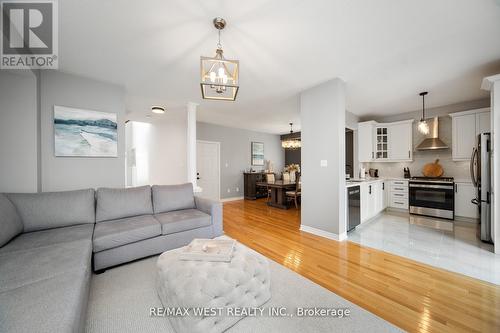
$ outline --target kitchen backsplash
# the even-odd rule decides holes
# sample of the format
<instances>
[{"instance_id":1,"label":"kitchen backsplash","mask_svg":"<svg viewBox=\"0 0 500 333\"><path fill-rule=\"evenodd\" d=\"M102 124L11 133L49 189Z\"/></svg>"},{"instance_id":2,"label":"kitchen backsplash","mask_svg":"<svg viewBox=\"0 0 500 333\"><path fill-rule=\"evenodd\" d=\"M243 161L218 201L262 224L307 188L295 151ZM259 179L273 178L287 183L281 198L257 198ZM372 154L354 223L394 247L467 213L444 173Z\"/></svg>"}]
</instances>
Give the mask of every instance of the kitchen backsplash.
<instances>
[{"instance_id":1,"label":"kitchen backsplash","mask_svg":"<svg viewBox=\"0 0 500 333\"><path fill-rule=\"evenodd\" d=\"M425 164L433 162L438 158L444 170L444 176L453 177L457 180L466 181L470 181L469 166L469 162L456 162L452 160L452 151L451 147L452 141L452 119L448 116L439 117L439 138L448 145L450 149L431 151L418 151L414 148L422 142L425 137L417 129L417 120L413 125L413 148L414 146L413 156L414 162L390 163L380 162L362 163L367 170L370 168L379 169L379 177L403 177L403 167L409 167L412 176L422 176L422 170Z\"/></svg>"}]
</instances>

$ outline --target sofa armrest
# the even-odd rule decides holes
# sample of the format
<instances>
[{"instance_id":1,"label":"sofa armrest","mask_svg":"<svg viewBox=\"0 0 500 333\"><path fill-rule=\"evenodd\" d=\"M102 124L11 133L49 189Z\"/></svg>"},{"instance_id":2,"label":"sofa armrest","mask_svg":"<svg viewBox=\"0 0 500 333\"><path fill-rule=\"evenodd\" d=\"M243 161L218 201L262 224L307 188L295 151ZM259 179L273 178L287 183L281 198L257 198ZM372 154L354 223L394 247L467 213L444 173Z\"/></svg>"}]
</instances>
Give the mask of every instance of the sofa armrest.
<instances>
[{"instance_id":1,"label":"sofa armrest","mask_svg":"<svg viewBox=\"0 0 500 333\"><path fill-rule=\"evenodd\" d=\"M222 202L206 198L195 196L195 204L197 209L211 216L212 227L213 229L214 237L217 237L223 235L223 213Z\"/></svg>"}]
</instances>

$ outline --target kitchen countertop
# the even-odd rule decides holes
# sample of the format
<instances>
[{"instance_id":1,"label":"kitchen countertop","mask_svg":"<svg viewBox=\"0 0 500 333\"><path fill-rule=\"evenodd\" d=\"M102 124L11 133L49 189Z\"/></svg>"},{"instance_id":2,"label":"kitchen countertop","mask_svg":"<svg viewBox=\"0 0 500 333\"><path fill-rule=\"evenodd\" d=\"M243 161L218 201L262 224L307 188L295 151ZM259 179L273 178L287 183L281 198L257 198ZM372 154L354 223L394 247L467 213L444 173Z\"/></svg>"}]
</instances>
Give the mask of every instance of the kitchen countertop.
<instances>
[{"instance_id":1,"label":"kitchen countertop","mask_svg":"<svg viewBox=\"0 0 500 333\"><path fill-rule=\"evenodd\" d=\"M410 180L408 178L394 177L386 177L372 178L368 177L364 179L355 178L351 178L351 180L350 181L346 180L346 187L350 187L359 185L363 183L372 183L378 181L402 180L406 180L406 181ZM473 182L469 179L454 179L454 183L467 183L471 184Z\"/></svg>"},{"instance_id":2,"label":"kitchen countertop","mask_svg":"<svg viewBox=\"0 0 500 333\"><path fill-rule=\"evenodd\" d=\"M364 183L368 184L369 183L373 183L379 181L399 180L405 180L407 181L409 179L394 177L384 177L372 178L368 177L364 179L355 178L351 178L350 181L346 181L346 188L356 186Z\"/></svg>"}]
</instances>

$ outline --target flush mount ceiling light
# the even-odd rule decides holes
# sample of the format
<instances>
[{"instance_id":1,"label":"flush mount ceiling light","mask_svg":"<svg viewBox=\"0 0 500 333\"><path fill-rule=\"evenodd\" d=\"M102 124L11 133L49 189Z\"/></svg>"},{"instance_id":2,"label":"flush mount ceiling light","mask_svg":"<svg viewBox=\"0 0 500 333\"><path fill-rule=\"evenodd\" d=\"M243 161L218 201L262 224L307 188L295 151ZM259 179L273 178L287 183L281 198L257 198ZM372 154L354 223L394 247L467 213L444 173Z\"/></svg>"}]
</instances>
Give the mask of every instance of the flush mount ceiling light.
<instances>
[{"instance_id":1,"label":"flush mount ceiling light","mask_svg":"<svg viewBox=\"0 0 500 333\"><path fill-rule=\"evenodd\" d=\"M151 109L152 112L158 114L164 114L166 111L164 107L160 106L152 106Z\"/></svg>"},{"instance_id":2,"label":"flush mount ceiling light","mask_svg":"<svg viewBox=\"0 0 500 333\"><path fill-rule=\"evenodd\" d=\"M286 136L288 137L282 141L282 148L287 149L297 149L301 148L301 141L299 137L298 136L294 136L293 128L293 123L289 123L290 127L290 134Z\"/></svg>"},{"instance_id":3,"label":"flush mount ceiling light","mask_svg":"<svg viewBox=\"0 0 500 333\"><path fill-rule=\"evenodd\" d=\"M418 125L418 128L419 132L425 135L428 135L430 130L429 127L429 126L425 119L425 96L429 93L427 92L422 92L418 95L422 96L422 116L420 121Z\"/></svg>"},{"instance_id":4,"label":"flush mount ceiling light","mask_svg":"<svg viewBox=\"0 0 500 333\"><path fill-rule=\"evenodd\" d=\"M223 55L223 51L220 39L221 30L226 26L226 21L222 18L214 18L213 23L218 32L218 41L216 54L213 58L204 56L200 57L201 71L201 84L202 97L206 99L235 101L239 88L238 84L239 74L239 60L233 60L225 59Z\"/></svg>"}]
</instances>

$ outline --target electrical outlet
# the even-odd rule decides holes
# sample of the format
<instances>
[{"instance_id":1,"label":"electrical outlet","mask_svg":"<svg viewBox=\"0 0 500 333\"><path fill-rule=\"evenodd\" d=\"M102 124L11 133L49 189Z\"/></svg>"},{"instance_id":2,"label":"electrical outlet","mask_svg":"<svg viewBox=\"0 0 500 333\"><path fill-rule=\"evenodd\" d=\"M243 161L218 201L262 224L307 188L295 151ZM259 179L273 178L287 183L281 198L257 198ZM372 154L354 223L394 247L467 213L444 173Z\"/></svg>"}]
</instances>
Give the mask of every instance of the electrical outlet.
<instances>
[{"instance_id":1,"label":"electrical outlet","mask_svg":"<svg viewBox=\"0 0 500 333\"><path fill-rule=\"evenodd\" d=\"M231 192L230 188L227 188L227 193L230 193Z\"/></svg>"},{"instance_id":2,"label":"electrical outlet","mask_svg":"<svg viewBox=\"0 0 500 333\"><path fill-rule=\"evenodd\" d=\"M239 187L236 187L236 192L239 192Z\"/></svg>"}]
</instances>

